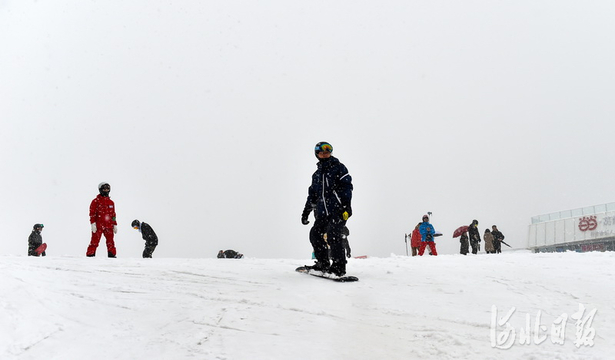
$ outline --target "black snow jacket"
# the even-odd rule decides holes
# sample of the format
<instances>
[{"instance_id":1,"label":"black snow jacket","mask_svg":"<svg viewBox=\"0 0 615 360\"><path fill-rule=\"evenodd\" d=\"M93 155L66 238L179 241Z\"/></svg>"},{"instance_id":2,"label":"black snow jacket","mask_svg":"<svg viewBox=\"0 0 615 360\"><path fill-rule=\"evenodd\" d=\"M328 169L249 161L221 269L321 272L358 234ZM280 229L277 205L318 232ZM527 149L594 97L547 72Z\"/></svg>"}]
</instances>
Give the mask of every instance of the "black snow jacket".
<instances>
[{"instance_id":1,"label":"black snow jacket","mask_svg":"<svg viewBox=\"0 0 615 360\"><path fill-rule=\"evenodd\" d=\"M468 232L470 241L481 242L480 232L479 231L478 226L474 226L474 224L471 224L468 229Z\"/></svg>"},{"instance_id":2,"label":"black snow jacket","mask_svg":"<svg viewBox=\"0 0 615 360\"><path fill-rule=\"evenodd\" d=\"M28 255L31 256L38 256L35 251L43 242L42 240L42 236L38 231L34 230L33 229L30 235L29 234L28 243ZM44 251L41 255L45 256L45 252Z\"/></svg>"},{"instance_id":3,"label":"black snow jacket","mask_svg":"<svg viewBox=\"0 0 615 360\"><path fill-rule=\"evenodd\" d=\"M317 163L317 169L312 176L312 183L308 190L308 195L304 210L304 215L309 214L310 211L314 210L314 215L316 219L329 216L340 217L344 211L348 211L349 215L352 215L351 204L353 186L351 177L346 167L336 158L332 156L328 159Z\"/></svg>"},{"instance_id":4,"label":"black snow jacket","mask_svg":"<svg viewBox=\"0 0 615 360\"><path fill-rule=\"evenodd\" d=\"M499 241L503 241L505 237L499 230L494 230L491 232L494 238L494 240Z\"/></svg>"},{"instance_id":5,"label":"black snow jacket","mask_svg":"<svg viewBox=\"0 0 615 360\"><path fill-rule=\"evenodd\" d=\"M147 246L155 246L158 244L158 240L157 236L154 231L150 225L144 222L141 222L140 229L141 234L142 232L142 237L145 241Z\"/></svg>"}]
</instances>

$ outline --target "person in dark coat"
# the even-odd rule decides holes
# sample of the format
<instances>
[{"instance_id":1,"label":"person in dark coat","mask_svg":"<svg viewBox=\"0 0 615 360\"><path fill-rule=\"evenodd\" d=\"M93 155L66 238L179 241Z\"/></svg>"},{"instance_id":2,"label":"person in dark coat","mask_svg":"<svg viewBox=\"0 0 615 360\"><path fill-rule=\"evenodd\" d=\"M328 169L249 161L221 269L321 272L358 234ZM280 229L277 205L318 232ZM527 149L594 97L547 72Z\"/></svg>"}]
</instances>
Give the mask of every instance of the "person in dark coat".
<instances>
[{"instance_id":1,"label":"person in dark coat","mask_svg":"<svg viewBox=\"0 0 615 360\"><path fill-rule=\"evenodd\" d=\"M478 222L477 220L473 220L468 229L469 237L470 244L472 248L472 253L475 254L480 250L480 244L481 240L480 233L478 227Z\"/></svg>"},{"instance_id":2,"label":"person in dark coat","mask_svg":"<svg viewBox=\"0 0 615 360\"><path fill-rule=\"evenodd\" d=\"M465 232L461 235L460 242L460 253L463 255L467 255L469 252L469 240L467 232Z\"/></svg>"},{"instance_id":3,"label":"person in dark coat","mask_svg":"<svg viewBox=\"0 0 615 360\"><path fill-rule=\"evenodd\" d=\"M434 238L435 230L433 226L429 222L429 215L424 215L422 219L423 221L419 227L419 230L422 236L422 242L419 251L418 255L423 256L426 247L429 246L430 251L430 255L437 256L436 246L435 245Z\"/></svg>"},{"instance_id":4,"label":"person in dark coat","mask_svg":"<svg viewBox=\"0 0 615 360\"><path fill-rule=\"evenodd\" d=\"M36 253L36 249L43 244L42 236L41 233L44 227L44 224L35 224L31 233L28 238L28 256L40 256ZM44 250L41 254L42 256L46 256L46 252Z\"/></svg>"},{"instance_id":5,"label":"person in dark coat","mask_svg":"<svg viewBox=\"0 0 615 360\"><path fill-rule=\"evenodd\" d=\"M140 222L139 220L134 220L131 225L134 229L139 230L142 235L143 240L145 240L145 247L142 255L144 259L145 258L151 258L154 251L158 244L158 238L152 227L148 224L144 222Z\"/></svg>"},{"instance_id":6,"label":"person in dark coat","mask_svg":"<svg viewBox=\"0 0 615 360\"><path fill-rule=\"evenodd\" d=\"M333 146L326 142L318 142L315 147L315 155L318 160L317 169L312 176L312 182L308 190L308 195L301 218L302 225L309 225L308 217L313 210L315 219L309 235L316 259L315 264L309 268L325 272L329 272L341 277L346 274L346 262L344 246L342 239L342 232L347 221L352 214L351 203L353 186L351 177L345 165L332 155ZM327 242L331 250L331 263L328 256ZM326 232L327 241L322 237Z\"/></svg>"},{"instance_id":7,"label":"person in dark coat","mask_svg":"<svg viewBox=\"0 0 615 360\"><path fill-rule=\"evenodd\" d=\"M493 239L495 253L501 253L502 241L504 240L505 236L498 229L496 225L494 225L493 224L491 233L492 233L494 240Z\"/></svg>"},{"instance_id":8,"label":"person in dark coat","mask_svg":"<svg viewBox=\"0 0 615 360\"><path fill-rule=\"evenodd\" d=\"M243 258L243 254L237 252L229 249L230 250L220 250L217 256L217 258L232 258L239 259Z\"/></svg>"}]
</instances>

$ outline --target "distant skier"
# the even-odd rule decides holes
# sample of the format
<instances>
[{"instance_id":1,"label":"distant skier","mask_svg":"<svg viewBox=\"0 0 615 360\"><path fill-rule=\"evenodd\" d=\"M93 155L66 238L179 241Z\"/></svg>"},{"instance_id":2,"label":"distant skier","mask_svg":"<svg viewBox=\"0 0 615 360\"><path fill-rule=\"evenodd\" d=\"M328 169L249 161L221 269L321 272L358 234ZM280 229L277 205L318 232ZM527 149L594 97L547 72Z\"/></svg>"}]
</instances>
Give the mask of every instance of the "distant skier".
<instances>
[{"instance_id":1,"label":"distant skier","mask_svg":"<svg viewBox=\"0 0 615 360\"><path fill-rule=\"evenodd\" d=\"M498 229L496 225L493 225L492 228L492 232L491 232L494 238L494 247L495 253L501 253L501 249L502 243L505 237Z\"/></svg>"},{"instance_id":2,"label":"distant skier","mask_svg":"<svg viewBox=\"0 0 615 360\"><path fill-rule=\"evenodd\" d=\"M485 252L489 254L494 253L495 253L494 241L494 237L490 230L486 228L483 237L485 245Z\"/></svg>"},{"instance_id":3,"label":"distant skier","mask_svg":"<svg viewBox=\"0 0 615 360\"><path fill-rule=\"evenodd\" d=\"M421 245L422 240L422 236L419 229L421 223L418 223L413 231L411 235L411 244L412 256L417 256Z\"/></svg>"},{"instance_id":4,"label":"distant skier","mask_svg":"<svg viewBox=\"0 0 615 360\"><path fill-rule=\"evenodd\" d=\"M243 258L243 254L237 252L237 251L232 250L228 249L230 250L220 250L217 256L217 258L230 258L239 259Z\"/></svg>"},{"instance_id":5,"label":"distant skier","mask_svg":"<svg viewBox=\"0 0 615 360\"><path fill-rule=\"evenodd\" d=\"M471 224L469 225L468 229L470 244L472 249L472 253L475 254L480 250L480 241L481 243L480 233L478 227L478 222L477 220L473 220Z\"/></svg>"},{"instance_id":6,"label":"distant skier","mask_svg":"<svg viewBox=\"0 0 615 360\"><path fill-rule=\"evenodd\" d=\"M144 259L145 258L151 258L154 251L158 244L158 238L156 234L150 225L144 222L140 222L139 220L134 220L131 224L132 227L140 232L142 235L143 240L145 240L145 247L142 255Z\"/></svg>"},{"instance_id":7,"label":"distant skier","mask_svg":"<svg viewBox=\"0 0 615 360\"><path fill-rule=\"evenodd\" d=\"M461 235L460 240L460 254L465 255L467 255L469 252L469 240L467 232L465 232Z\"/></svg>"},{"instance_id":8,"label":"distant skier","mask_svg":"<svg viewBox=\"0 0 615 360\"><path fill-rule=\"evenodd\" d=\"M429 246L430 252L431 250L431 255L437 256L436 246L435 245L434 238L435 230L433 226L429 222L429 215L424 215L422 219L423 221L419 227L419 230L422 236L422 242L419 251L418 255L422 257L427 246Z\"/></svg>"},{"instance_id":9,"label":"distant skier","mask_svg":"<svg viewBox=\"0 0 615 360\"><path fill-rule=\"evenodd\" d=\"M310 269L333 273L338 276L343 276L346 272L346 262L344 247L342 240L342 231L348 219L352 214L351 203L353 186L351 177L346 167L336 158L331 155L333 150L332 145L326 142L318 142L315 147L315 155L318 160L317 169L312 176L312 182L308 190L308 195L301 218L302 225L309 225L308 216L314 210L315 221L309 236L316 259L315 263ZM330 264L327 243L331 247L331 262ZM328 235L326 243L323 237L324 233Z\"/></svg>"},{"instance_id":10,"label":"distant skier","mask_svg":"<svg viewBox=\"0 0 615 360\"><path fill-rule=\"evenodd\" d=\"M31 233L28 238L28 256L39 256L36 250L43 244L42 236L41 233L44 227L44 224L35 224ZM46 252L44 251L39 255L46 256Z\"/></svg>"},{"instance_id":11,"label":"distant skier","mask_svg":"<svg viewBox=\"0 0 615 360\"><path fill-rule=\"evenodd\" d=\"M94 257L102 235L105 236L108 253L109 258L116 258L116 250L114 242L114 236L117 232L116 212L114 202L109 198L110 186L107 182L103 182L98 185L99 195L91 202L89 214L92 234L90 243L86 252L86 257Z\"/></svg>"}]
</instances>

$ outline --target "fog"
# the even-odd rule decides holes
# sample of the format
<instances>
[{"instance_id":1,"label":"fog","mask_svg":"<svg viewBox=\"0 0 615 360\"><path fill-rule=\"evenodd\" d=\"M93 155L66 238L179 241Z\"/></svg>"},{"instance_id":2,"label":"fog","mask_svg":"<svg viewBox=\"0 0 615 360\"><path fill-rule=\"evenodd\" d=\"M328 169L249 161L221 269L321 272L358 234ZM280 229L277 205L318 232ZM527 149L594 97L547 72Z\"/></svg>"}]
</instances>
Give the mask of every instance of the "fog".
<instances>
[{"instance_id":1,"label":"fog","mask_svg":"<svg viewBox=\"0 0 615 360\"><path fill-rule=\"evenodd\" d=\"M404 238L428 211L437 230L445 234L437 240L439 253L458 253L460 243L451 237L453 229L477 219L482 232L496 223L514 248L525 248L531 216L614 201L609 193L615 172L611 164L615 84L615 49L613 45L615 2L545 1L541 2L443 1L311 1L307 3L272 1L13 1L0 1L0 234L0 254L26 255L28 236L34 223L43 223L48 254L84 255L91 236L87 210L100 182L109 181L118 216L117 257L139 257L144 246L139 233L129 227L134 218L151 224L161 241L153 257L213 257L219 249L236 249L248 257L289 258L310 257L309 226L302 226L300 217L316 162L312 148L319 141L331 142L336 157L347 166L354 180L353 214L348 224L353 255L385 256L406 253Z\"/></svg>"}]
</instances>

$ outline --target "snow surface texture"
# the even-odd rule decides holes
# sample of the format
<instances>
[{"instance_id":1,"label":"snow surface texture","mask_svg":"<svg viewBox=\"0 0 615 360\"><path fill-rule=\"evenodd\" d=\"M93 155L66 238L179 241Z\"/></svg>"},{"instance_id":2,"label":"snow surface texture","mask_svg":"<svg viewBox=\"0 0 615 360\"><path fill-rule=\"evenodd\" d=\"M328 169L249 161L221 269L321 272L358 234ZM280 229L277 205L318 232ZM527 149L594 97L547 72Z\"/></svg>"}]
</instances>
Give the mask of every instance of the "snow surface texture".
<instances>
[{"instance_id":1,"label":"snow surface texture","mask_svg":"<svg viewBox=\"0 0 615 360\"><path fill-rule=\"evenodd\" d=\"M294 272L297 266L312 263L307 260L235 259L165 259L46 257L0 256L0 359L391 359L611 359L615 348L614 253L596 253L532 254L524 252L498 255L463 256L459 255L350 259L347 273L360 277L359 283L337 283ZM551 335L552 330L561 315L567 316L565 336ZM580 320L589 320L593 310L597 310L590 322L586 321L579 336L574 315L579 312L579 303L585 308ZM539 315L540 332L535 333L535 324ZM529 322L530 338L523 334Z\"/></svg>"}]
</instances>

